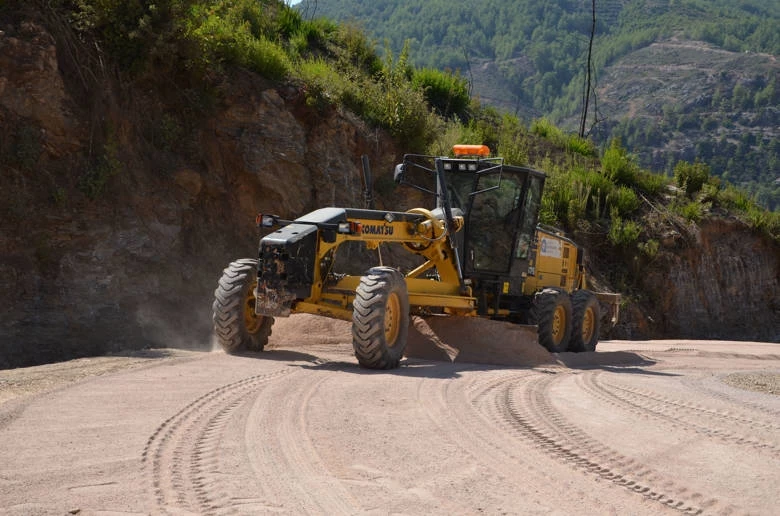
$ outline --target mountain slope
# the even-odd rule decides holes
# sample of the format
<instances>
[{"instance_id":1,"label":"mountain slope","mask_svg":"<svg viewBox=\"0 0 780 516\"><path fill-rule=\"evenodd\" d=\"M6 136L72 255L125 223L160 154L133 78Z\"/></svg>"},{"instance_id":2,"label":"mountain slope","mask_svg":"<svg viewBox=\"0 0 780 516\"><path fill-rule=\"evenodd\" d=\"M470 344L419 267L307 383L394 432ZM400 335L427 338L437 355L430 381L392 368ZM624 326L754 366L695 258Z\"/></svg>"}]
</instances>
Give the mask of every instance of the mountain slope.
<instances>
[{"instance_id":1,"label":"mountain slope","mask_svg":"<svg viewBox=\"0 0 780 516\"><path fill-rule=\"evenodd\" d=\"M596 2L596 37L593 48L595 98L591 101L587 125L601 143L618 136L640 158L642 165L670 175L677 160L699 158L708 162L714 173L757 194L758 201L774 210L780 205L780 125L777 120L780 103L780 75L775 61L780 52L780 4L769 0L750 0L741 2L686 0L608 0ZM383 47L386 42L397 53L408 40L414 62L426 66L457 70L471 81L473 93L483 101L526 118L547 116L573 130L579 127L593 4L587 1L491 0L482 2L419 0L361 2L356 0L305 0L298 7L305 17L324 16L359 24ZM659 95L651 82L664 83L669 94ZM650 120L649 138L634 134ZM654 81L648 81L648 61L654 68ZM638 119L631 119L637 106L645 106ZM699 75L690 73L689 66L701 70ZM720 147L726 154L713 152Z\"/></svg>"},{"instance_id":2,"label":"mountain slope","mask_svg":"<svg viewBox=\"0 0 780 516\"><path fill-rule=\"evenodd\" d=\"M598 95L603 123L596 128L600 138L618 137L638 154L641 162L656 170L670 170L679 159L691 162L698 159L708 163L716 174L733 183L750 188L751 184L772 185L780 176L780 109L775 77L780 77L780 62L771 54L733 52L701 42L673 38L656 42L632 52L606 68L599 82ZM759 201L774 208L778 207L777 191L760 190Z\"/></svg>"}]
</instances>

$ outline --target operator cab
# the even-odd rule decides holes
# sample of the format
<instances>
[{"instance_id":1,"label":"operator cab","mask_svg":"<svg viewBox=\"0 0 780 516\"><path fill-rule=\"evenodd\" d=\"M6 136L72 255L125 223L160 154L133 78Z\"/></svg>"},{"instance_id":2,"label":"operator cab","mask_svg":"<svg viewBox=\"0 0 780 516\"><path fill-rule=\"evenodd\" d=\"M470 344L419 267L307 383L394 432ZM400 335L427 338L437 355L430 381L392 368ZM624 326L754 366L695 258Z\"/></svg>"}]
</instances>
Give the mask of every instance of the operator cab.
<instances>
[{"instance_id":1,"label":"operator cab","mask_svg":"<svg viewBox=\"0 0 780 516\"><path fill-rule=\"evenodd\" d=\"M476 293L489 291L493 299L505 296L521 296L523 280L532 266L532 249L545 177L543 172L526 167L503 164L503 158L490 158L488 147L483 145L456 145L453 149L454 158L406 155L403 163L396 168L396 181L407 184L419 190L435 195L437 207L445 211L458 209L464 214L465 230L453 235L464 279L474 287Z\"/></svg>"}]
</instances>

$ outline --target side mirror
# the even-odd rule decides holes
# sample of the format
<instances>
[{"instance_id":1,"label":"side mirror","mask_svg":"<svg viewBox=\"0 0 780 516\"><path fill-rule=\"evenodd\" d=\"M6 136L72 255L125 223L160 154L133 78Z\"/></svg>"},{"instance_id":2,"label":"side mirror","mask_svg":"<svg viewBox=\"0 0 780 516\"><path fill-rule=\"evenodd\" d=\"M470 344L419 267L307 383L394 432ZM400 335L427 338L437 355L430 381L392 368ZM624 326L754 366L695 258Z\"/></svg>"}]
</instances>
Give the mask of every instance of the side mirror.
<instances>
[{"instance_id":1,"label":"side mirror","mask_svg":"<svg viewBox=\"0 0 780 516\"><path fill-rule=\"evenodd\" d=\"M394 173L394 179L395 183L399 183L403 182L405 173L405 165L402 163L396 165Z\"/></svg>"}]
</instances>

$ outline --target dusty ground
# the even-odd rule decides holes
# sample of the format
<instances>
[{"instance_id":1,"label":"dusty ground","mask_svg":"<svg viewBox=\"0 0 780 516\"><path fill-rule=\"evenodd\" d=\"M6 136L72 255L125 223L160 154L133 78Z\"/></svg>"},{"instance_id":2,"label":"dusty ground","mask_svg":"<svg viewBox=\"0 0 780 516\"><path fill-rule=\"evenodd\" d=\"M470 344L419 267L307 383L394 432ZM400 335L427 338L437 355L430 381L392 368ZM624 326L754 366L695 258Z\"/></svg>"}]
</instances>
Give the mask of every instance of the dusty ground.
<instances>
[{"instance_id":1,"label":"dusty ground","mask_svg":"<svg viewBox=\"0 0 780 516\"><path fill-rule=\"evenodd\" d=\"M163 350L81 360L26 369L0 371L0 514L434 514L778 514L780 493L780 344L689 341L603 342L596 353L552 356L538 349L517 349L514 359L487 346L482 358L515 362L511 367L459 361L451 349L443 356L418 350L393 372L360 370L351 352L347 326L337 321L292 318L277 323L268 352L243 356Z\"/></svg>"}]
</instances>

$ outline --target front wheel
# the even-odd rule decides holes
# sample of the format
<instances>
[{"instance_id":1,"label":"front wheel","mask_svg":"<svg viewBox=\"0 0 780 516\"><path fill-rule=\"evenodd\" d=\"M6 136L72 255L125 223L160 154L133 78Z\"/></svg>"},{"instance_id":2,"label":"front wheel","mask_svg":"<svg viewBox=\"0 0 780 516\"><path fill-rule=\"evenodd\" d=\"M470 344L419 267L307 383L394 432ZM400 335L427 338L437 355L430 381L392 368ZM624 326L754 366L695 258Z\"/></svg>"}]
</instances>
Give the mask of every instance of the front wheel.
<instances>
[{"instance_id":1,"label":"front wheel","mask_svg":"<svg viewBox=\"0 0 780 516\"><path fill-rule=\"evenodd\" d=\"M389 369L398 367L406 346L409 323L409 305L406 283L403 275L394 269L387 267L376 267L369 270L367 275L362 277L353 303L353 323L352 328L354 353L360 365L372 369Z\"/></svg>"},{"instance_id":2,"label":"front wheel","mask_svg":"<svg viewBox=\"0 0 780 516\"><path fill-rule=\"evenodd\" d=\"M578 290L572 296L573 318L573 329L569 349L576 352L591 351L595 351L599 339L600 325L600 309L598 300L594 294L587 290Z\"/></svg>"},{"instance_id":3,"label":"front wheel","mask_svg":"<svg viewBox=\"0 0 780 516\"><path fill-rule=\"evenodd\" d=\"M273 317L255 315L255 288L257 284L257 259L239 259L225 268L215 291L215 299L212 306L214 328L217 339L224 351L231 354L246 351L262 351L268 341L274 321Z\"/></svg>"},{"instance_id":4,"label":"front wheel","mask_svg":"<svg viewBox=\"0 0 780 516\"><path fill-rule=\"evenodd\" d=\"M538 333L539 343L551 352L563 352L567 350L572 332L572 304L569 296L563 289L547 287L535 294L529 315L529 322L538 326Z\"/></svg>"}]
</instances>

